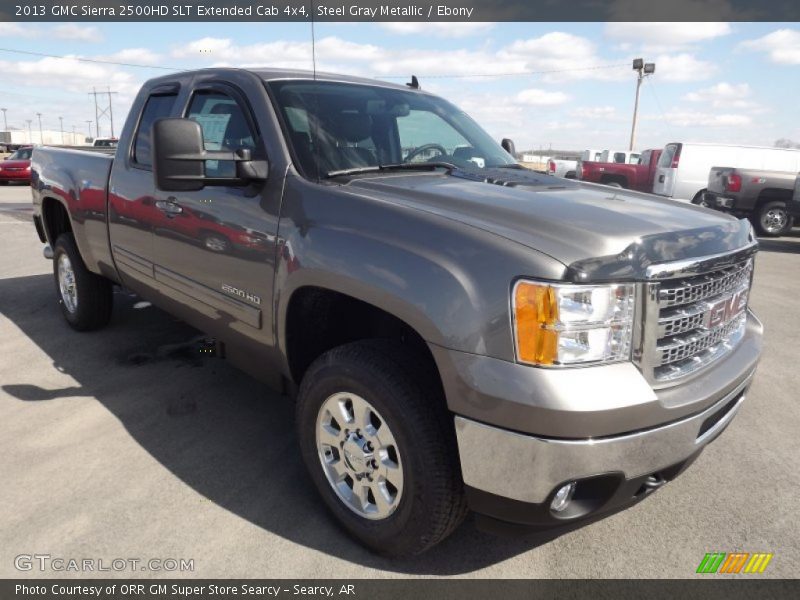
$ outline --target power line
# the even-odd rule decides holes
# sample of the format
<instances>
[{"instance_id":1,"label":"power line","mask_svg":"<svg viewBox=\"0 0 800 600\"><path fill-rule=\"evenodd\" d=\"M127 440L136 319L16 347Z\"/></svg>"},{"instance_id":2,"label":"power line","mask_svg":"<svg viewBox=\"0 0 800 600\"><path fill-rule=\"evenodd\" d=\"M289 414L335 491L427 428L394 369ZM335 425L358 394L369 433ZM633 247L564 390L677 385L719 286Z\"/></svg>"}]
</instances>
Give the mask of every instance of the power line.
<instances>
[{"instance_id":1,"label":"power line","mask_svg":"<svg viewBox=\"0 0 800 600\"><path fill-rule=\"evenodd\" d=\"M18 54L41 57L62 59L67 60L72 60L80 62L104 64L118 66L164 70L173 71L184 71L189 70L183 68L163 66L118 62L99 59L95 59L67 56L20 50L4 48L0 48L0 52Z\"/></svg>"},{"instance_id":2,"label":"power line","mask_svg":"<svg viewBox=\"0 0 800 600\"><path fill-rule=\"evenodd\" d=\"M656 102L658 108L664 122L666 124L669 135L672 137L671 125L666 115L663 110L654 86L652 82L652 78L648 78L647 82L648 84L648 89L650 89Z\"/></svg>"},{"instance_id":3,"label":"power line","mask_svg":"<svg viewBox=\"0 0 800 600\"><path fill-rule=\"evenodd\" d=\"M449 78L508 77L534 75L540 75L573 72L589 71L620 68L629 66L627 62L618 64L598 65L597 66L531 71L523 71L499 73L465 74L438 74L418 75L418 77L429 79ZM381 75L375 76L384 79L403 79L408 78L408 74L402 75L389 76Z\"/></svg>"}]
</instances>

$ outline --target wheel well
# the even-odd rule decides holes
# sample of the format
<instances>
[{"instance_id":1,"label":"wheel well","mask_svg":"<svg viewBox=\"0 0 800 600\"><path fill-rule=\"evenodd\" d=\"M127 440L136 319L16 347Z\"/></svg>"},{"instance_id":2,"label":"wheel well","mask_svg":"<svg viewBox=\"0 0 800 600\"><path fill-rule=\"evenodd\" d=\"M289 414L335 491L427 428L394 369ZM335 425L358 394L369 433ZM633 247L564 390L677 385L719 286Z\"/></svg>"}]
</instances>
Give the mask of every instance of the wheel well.
<instances>
[{"instance_id":1,"label":"wheel well","mask_svg":"<svg viewBox=\"0 0 800 600\"><path fill-rule=\"evenodd\" d=\"M72 232L72 228L68 213L65 207L58 201L53 198L43 198L42 209L43 225L50 244L54 244L58 237L64 233Z\"/></svg>"},{"instance_id":2,"label":"wheel well","mask_svg":"<svg viewBox=\"0 0 800 600\"><path fill-rule=\"evenodd\" d=\"M758 197L755 208L757 211L766 203L774 201L790 201L792 198L793 190L770 188L768 188L761 191Z\"/></svg>"},{"instance_id":3,"label":"wheel well","mask_svg":"<svg viewBox=\"0 0 800 600\"><path fill-rule=\"evenodd\" d=\"M296 291L291 298L287 313L286 326L287 353L292 379L299 385L304 373L314 360L327 351L344 344L360 340L373 339L392 339L401 343L417 355L421 362L431 370L440 382L437 366L427 344L415 330L402 320L375 306L341 293L318 287L305 287Z\"/></svg>"},{"instance_id":4,"label":"wheel well","mask_svg":"<svg viewBox=\"0 0 800 600\"><path fill-rule=\"evenodd\" d=\"M618 175L606 175L601 178L601 183L607 184L608 183L617 183L626 188L627 188L627 180L624 176Z\"/></svg>"}]
</instances>

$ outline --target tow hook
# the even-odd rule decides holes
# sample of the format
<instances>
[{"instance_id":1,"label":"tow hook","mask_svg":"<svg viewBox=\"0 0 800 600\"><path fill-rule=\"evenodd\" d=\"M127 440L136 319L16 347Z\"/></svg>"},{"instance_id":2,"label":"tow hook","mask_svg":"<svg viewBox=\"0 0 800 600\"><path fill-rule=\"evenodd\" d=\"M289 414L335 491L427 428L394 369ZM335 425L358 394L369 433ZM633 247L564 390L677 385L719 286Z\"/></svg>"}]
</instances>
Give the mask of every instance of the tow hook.
<instances>
[{"instance_id":1,"label":"tow hook","mask_svg":"<svg viewBox=\"0 0 800 600\"><path fill-rule=\"evenodd\" d=\"M53 251L50 245L49 244L44 246L43 251L43 255L45 259L52 260L54 255Z\"/></svg>"}]
</instances>

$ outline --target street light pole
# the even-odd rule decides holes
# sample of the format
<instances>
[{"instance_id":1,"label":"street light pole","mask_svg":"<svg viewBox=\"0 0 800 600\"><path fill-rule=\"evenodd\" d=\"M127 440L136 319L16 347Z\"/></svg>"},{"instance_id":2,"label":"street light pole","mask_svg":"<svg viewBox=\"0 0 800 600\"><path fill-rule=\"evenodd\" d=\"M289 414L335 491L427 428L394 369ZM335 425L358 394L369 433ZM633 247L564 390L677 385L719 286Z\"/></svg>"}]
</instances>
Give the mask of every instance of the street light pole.
<instances>
[{"instance_id":1,"label":"street light pole","mask_svg":"<svg viewBox=\"0 0 800 600\"><path fill-rule=\"evenodd\" d=\"M4 129L4 131L8 131L7 118L6 111L7 113L7 108L0 108L0 109L3 113Z\"/></svg>"},{"instance_id":2,"label":"street light pole","mask_svg":"<svg viewBox=\"0 0 800 600\"><path fill-rule=\"evenodd\" d=\"M88 138L92 139L92 134L91 125L93 121L89 120L84 121L88 124L88 131L89 133Z\"/></svg>"},{"instance_id":3,"label":"street light pole","mask_svg":"<svg viewBox=\"0 0 800 600\"><path fill-rule=\"evenodd\" d=\"M60 128L60 133L61 143L63 146L64 142L64 136L63 121L63 117L59 116Z\"/></svg>"},{"instance_id":4,"label":"street light pole","mask_svg":"<svg viewBox=\"0 0 800 600\"><path fill-rule=\"evenodd\" d=\"M644 59L638 58L633 60L633 70L637 71L637 79L635 99L631 134L629 147L629 151L633 151L635 143L636 131L638 119L638 109L641 83L645 77L655 72L655 63L644 63Z\"/></svg>"},{"instance_id":5,"label":"street light pole","mask_svg":"<svg viewBox=\"0 0 800 600\"><path fill-rule=\"evenodd\" d=\"M40 133L40 144L42 145L44 144L43 139L43 134L42 123L41 119L42 115L41 113L36 113L38 118L39 127Z\"/></svg>"},{"instance_id":6,"label":"street light pole","mask_svg":"<svg viewBox=\"0 0 800 600\"><path fill-rule=\"evenodd\" d=\"M27 119L26 121L28 125L29 135L29 144L33 145L32 136L32 131L31 127L32 121L31 119Z\"/></svg>"}]
</instances>

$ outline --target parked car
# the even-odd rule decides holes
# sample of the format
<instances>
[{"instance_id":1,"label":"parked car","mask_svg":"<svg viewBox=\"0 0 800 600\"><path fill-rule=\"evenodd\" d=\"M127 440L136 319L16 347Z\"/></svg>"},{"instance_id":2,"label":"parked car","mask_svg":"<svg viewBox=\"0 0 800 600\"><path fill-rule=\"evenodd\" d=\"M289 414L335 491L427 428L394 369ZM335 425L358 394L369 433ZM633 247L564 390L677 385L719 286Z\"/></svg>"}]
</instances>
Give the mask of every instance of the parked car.
<instances>
[{"instance_id":1,"label":"parked car","mask_svg":"<svg viewBox=\"0 0 800 600\"><path fill-rule=\"evenodd\" d=\"M6 185L9 183L18 183L29 184L31 180L31 161L32 147L24 147L17 150L4 160L0 161L0 185Z\"/></svg>"},{"instance_id":2,"label":"parked car","mask_svg":"<svg viewBox=\"0 0 800 600\"><path fill-rule=\"evenodd\" d=\"M98 138L94 139L92 146L96 148L116 148L118 144L118 138L113 137L111 138Z\"/></svg>"},{"instance_id":3,"label":"parked car","mask_svg":"<svg viewBox=\"0 0 800 600\"><path fill-rule=\"evenodd\" d=\"M727 167L713 167L709 175L708 185L702 204L737 216L750 218L761 235L771 237L783 235L792 228L794 219L789 210L795 184L797 172L770 171L758 169L739 169Z\"/></svg>"},{"instance_id":4,"label":"parked car","mask_svg":"<svg viewBox=\"0 0 800 600\"><path fill-rule=\"evenodd\" d=\"M633 165L626 164L583 161L578 163L577 178L580 180L651 193L657 162L661 153L661 149L650 149L641 153L637 164Z\"/></svg>"},{"instance_id":5,"label":"parked car","mask_svg":"<svg viewBox=\"0 0 800 600\"><path fill-rule=\"evenodd\" d=\"M562 157L548 159L547 166L547 170L548 174L569 179L576 179L576 174L578 161L574 159Z\"/></svg>"},{"instance_id":6,"label":"parked car","mask_svg":"<svg viewBox=\"0 0 800 600\"><path fill-rule=\"evenodd\" d=\"M800 171L800 150L762 147L688 143L670 143L665 146L658 163L653 189L653 193L701 205L706 190L710 171L714 165L724 165L735 168L745 168L781 171Z\"/></svg>"},{"instance_id":7,"label":"parked car","mask_svg":"<svg viewBox=\"0 0 800 600\"><path fill-rule=\"evenodd\" d=\"M761 353L762 326L747 306L757 244L749 223L720 213L622 190L611 196L604 189L528 171L455 105L420 89L346 76L282 70L207 69L172 73L145 83L132 105L115 158L95 152L45 147L34 150L33 222L53 264L57 300L66 322L80 332L109 324L115 285L122 285L217 339L224 358L296 399L297 451L325 505L347 531L374 551L393 556L423 552L449 535L472 509L481 528L504 532L549 531L553 536L636 504L679 475L738 414ZM219 221L264 232L267 249L257 260L206 250L192 229L170 236L107 215L149 197L168 225L186 211L214 210ZM86 193L106 201L90 211L79 213ZM430 162L414 160L432 148L438 151Z\"/></svg>"}]
</instances>

